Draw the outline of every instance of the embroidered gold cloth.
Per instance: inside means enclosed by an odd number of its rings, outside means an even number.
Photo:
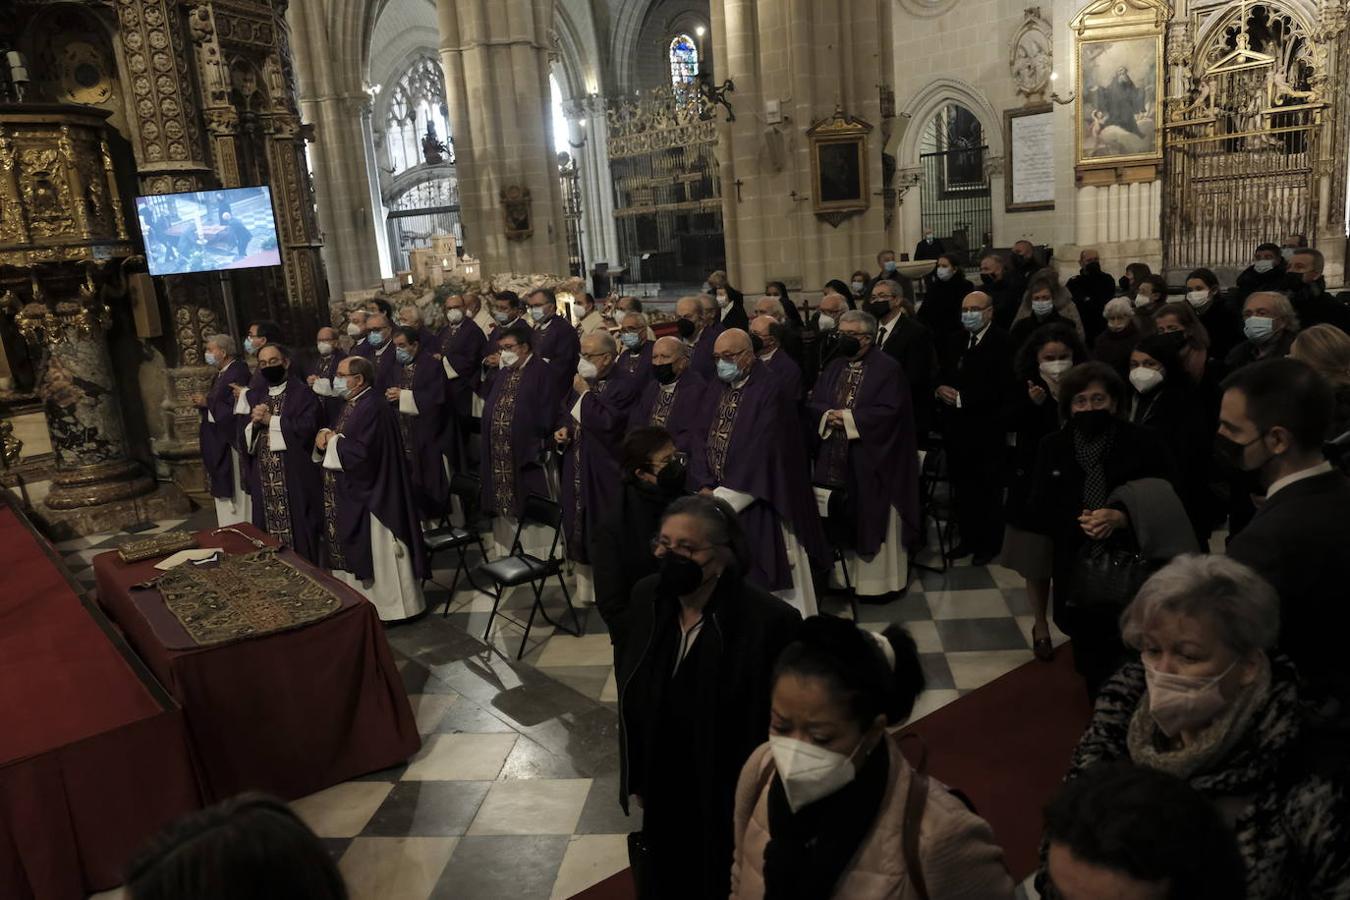
[[[714,478],[720,482],[723,477],[730,442],[734,428],[742,394],[742,388],[728,388],[724,393],[720,401],[708,435],[707,448],[709,464]]]
[[[846,479],[849,440],[843,428],[836,428],[831,431],[826,441],[826,483],[833,485],[843,485]],[[856,404],[859,390],[866,370],[860,362],[855,362],[848,365],[844,374],[837,383],[834,401],[836,409],[853,410]]]
[[[397,418],[402,441],[405,459],[409,466],[413,465],[415,448],[412,428],[414,416],[400,412]],[[417,363],[412,362],[402,367],[400,386],[402,390],[412,390]]]
[[[658,389],[657,396],[648,422],[649,426],[666,428],[678,388],[678,383],[668,388],[662,387]]]
[[[278,538],[286,545],[292,544],[291,516],[283,451],[274,451],[271,447],[271,432],[265,425],[254,426],[260,430],[257,458],[259,468],[264,510],[264,522],[268,533]],[[269,414],[273,416],[282,416],[286,395],[284,391],[276,395],[268,395],[267,402]]]
[[[518,391],[523,369],[516,367],[503,370],[497,375],[504,380],[489,423],[491,438],[489,455],[491,468],[492,490],[496,513],[505,516],[515,516],[517,504],[516,470],[512,430]]]
[[[347,570],[347,565],[341,539],[337,530],[338,504],[337,478],[340,472],[323,467],[324,533],[328,567],[335,570]],[[342,433],[349,414],[353,407],[353,400],[348,399],[344,405],[333,430],[337,435]]]
[[[241,555],[225,556],[217,566],[207,568],[191,566],[177,568],[160,577],[156,584],[166,606],[198,645],[206,646],[278,632],[319,621],[341,608],[341,600],[317,581],[277,557],[271,549]]]

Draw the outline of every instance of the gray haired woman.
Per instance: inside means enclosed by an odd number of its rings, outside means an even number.
[[[1214,803],[1235,833],[1246,868],[1249,898],[1350,898],[1350,806],[1347,802],[1343,742],[1321,739],[1300,698],[1297,676],[1289,660],[1273,651],[1279,628],[1279,600],[1273,588],[1250,569],[1228,557],[1191,555],[1178,558],[1150,577],[1121,618],[1123,639],[1140,652],[1140,662],[1127,664],[1101,691],[1092,721],[1076,750],[1067,780],[1101,764],[1123,759],[1176,775]],[[1043,866],[1037,886],[1046,880]]]

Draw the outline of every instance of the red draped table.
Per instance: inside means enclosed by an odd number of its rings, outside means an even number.
[[[198,807],[200,798],[190,763],[182,711],[133,654],[94,604],[83,601],[50,547],[7,502],[0,503],[0,897],[10,900],[77,900],[120,883],[125,865],[145,840],[173,819]]]
[[[153,559],[127,565],[113,552],[93,559],[100,602],[143,660],[184,709],[192,758],[205,799],[210,802],[255,788],[292,800],[357,776],[402,763],[421,747],[414,717],[374,605],[288,549],[277,557],[317,580],[341,600],[340,609],[321,620],[284,631],[203,647],[196,644],[154,588],[137,587],[160,574]],[[196,532],[199,546],[238,555],[258,548],[235,533]],[[236,525],[238,529],[275,547],[276,541],[249,525]]]

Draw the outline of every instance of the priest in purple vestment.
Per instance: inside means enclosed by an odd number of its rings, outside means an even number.
[[[401,380],[400,365],[392,348],[393,327],[389,318],[382,313],[371,313],[367,320],[369,330],[366,341],[371,351],[367,356],[375,367],[375,384],[371,386],[382,393],[391,387],[397,386]]]
[[[526,497],[531,493],[550,497],[544,466],[545,449],[552,445],[558,398],[553,370],[532,351],[538,333],[521,323],[499,334],[496,350],[484,360],[481,391],[485,401],[481,430],[481,499],[484,511],[495,512],[494,531],[497,554],[509,553]]]
[[[713,381],[717,376],[714,349],[716,341],[726,329],[721,321],[716,300],[707,294],[691,298],[682,298],[677,303],[677,314],[681,303],[691,299],[698,309],[697,319],[698,331],[691,337],[691,365],[697,373],[709,381]]]
[[[649,332],[647,317],[641,313],[627,313],[618,332],[617,339],[620,345],[620,352],[617,362],[618,368],[624,375],[634,379],[639,386],[645,385],[651,376],[651,358],[653,342],[648,338]]]
[[[420,582],[431,575],[406,467],[395,408],[374,389],[375,373],[371,360],[351,355],[339,364],[335,387],[348,398],[341,414],[332,427],[321,429],[316,437],[313,459],[322,465],[324,510],[322,544],[324,558],[333,575],[357,590],[375,605],[382,621],[401,620],[418,614],[426,608]]]
[[[348,354],[363,357],[368,359],[372,357],[373,351],[368,339],[369,331],[369,313],[363,309],[349,311],[346,331],[349,341]]]
[[[573,326],[562,317],[558,316],[556,296],[551,289],[540,288],[527,295],[526,302],[530,323],[536,332],[533,344],[533,353],[553,370],[555,381],[555,397],[561,398],[574,378],[580,354],[579,338]]]
[[[449,495],[448,477],[442,452],[447,384],[442,369],[430,348],[421,344],[419,330],[408,326],[400,326],[394,330],[392,341],[398,364],[398,382],[384,391],[386,399],[398,413],[398,421],[413,494],[423,521],[435,522],[447,515]]]
[[[396,316],[397,326],[411,327],[418,332],[418,343],[423,347],[429,349],[435,347],[436,333],[427,327],[421,309],[415,304],[410,303],[399,308]]]
[[[487,341],[485,334],[471,318],[464,295],[450,295],[445,300],[446,324],[439,333],[436,346],[438,359],[447,382],[447,400],[445,426],[442,437],[442,447],[452,471],[468,472],[470,463],[469,444],[473,415],[473,400],[480,377],[479,369],[486,351]]]
[[[820,375],[808,403],[808,412],[821,440],[815,461],[813,483],[840,494],[830,497],[827,530],[844,551],[851,582],[859,598],[890,598],[907,588],[909,563],[907,549],[919,536],[920,515],[917,448],[909,388],[900,364],[876,346],[878,320],[864,311],[848,311],[841,316],[839,352]]]
[[[739,514],[751,547],[751,580],[794,604],[806,616],[817,612],[811,568],[828,566],[829,558],[809,478],[797,412],[772,373],[755,357],[749,335],[741,329],[730,329],[718,337],[715,349],[720,386],[710,386],[704,400],[704,421],[707,426],[704,452],[691,460],[691,487],[710,492],[730,503]]]
[[[249,323],[243,345],[245,357],[250,357],[256,360],[262,348],[269,344],[282,343],[282,330],[278,324],[270,320],[256,320]],[[254,363],[250,381],[247,387],[251,389],[268,387]],[[243,408],[243,399],[240,393],[235,396],[239,405],[236,414],[247,416],[249,411]]]
[[[630,416],[629,428],[660,427],[671,433],[677,450],[690,459],[701,454],[707,427],[704,417],[704,396],[708,383],[690,367],[688,346],[677,337],[667,336],[654,341],[652,353],[652,377],[644,386]]]
[[[755,349],[757,357],[778,380],[788,398],[795,406],[802,398],[802,379],[800,367],[782,348],[779,338],[781,326],[770,315],[760,315],[751,320],[750,325],[752,339],[757,338]]]
[[[319,469],[313,462],[310,451],[323,419],[320,401],[299,377],[299,366],[293,366],[289,352],[281,344],[269,343],[258,352],[259,370],[267,388],[247,390],[250,417],[243,434],[243,447],[249,459],[248,473],[253,525],[282,541],[306,559],[316,564],[320,562],[319,536],[323,517],[323,496]]]
[[[217,369],[208,392],[194,394],[193,402],[200,412],[199,440],[210,492],[215,501],[218,524],[224,526],[250,520],[249,499],[243,475],[244,468],[240,453],[240,438],[234,413],[237,391],[242,391],[249,382],[250,374],[246,364],[237,357],[235,338],[220,333],[207,339],[205,363]]]
[[[318,329],[316,337],[315,354],[302,368],[302,373],[308,386],[319,399],[324,416],[322,424],[335,422],[346,399],[337,395],[332,386],[337,366],[348,354],[339,347],[337,331],[328,325]]]
[[[568,399],[563,404],[554,443],[564,447],[559,476],[564,531],[569,558],[575,563],[578,599],[585,603],[595,599],[587,549],[590,532],[616,501],[621,491],[621,445],[627,430],[629,415],[639,392],[636,378],[625,375],[617,365],[618,345],[607,331],[597,331],[581,339],[581,357]]]

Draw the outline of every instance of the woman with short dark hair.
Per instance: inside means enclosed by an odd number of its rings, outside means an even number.
[[[731,900],[763,900],[769,898],[864,900],[917,897],[917,884],[925,885],[927,896],[944,900],[1012,898],[1014,887],[988,825],[958,799],[910,767],[888,729],[907,720],[925,681],[914,639],[896,624],[877,635],[843,619],[820,616],[805,620],[795,641],[780,654],[774,673],[769,740],[746,761],[737,784],[735,815],[736,850],[732,871]]]
[[[344,900],[349,896],[342,878],[328,852],[313,833],[286,804],[274,798],[256,793],[246,793],[187,816],[162,830],[128,867],[125,890],[128,900]]]
[[[694,900],[727,898],[732,851],[732,809],[737,777],[746,758],[766,738],[772,663],[792,638],[801,616],[791,605],[743,579],[750,565],[748,544],[734,509],[722,499],[697,495],[678,499],[666,510],[652,547],[658,573],[640,581],[634,589],[626,619],[626,643],[618,670],[621,761],[621,802],[627,811],[630,795],[643,807],[644,862],[638,862],[640,897]]]

